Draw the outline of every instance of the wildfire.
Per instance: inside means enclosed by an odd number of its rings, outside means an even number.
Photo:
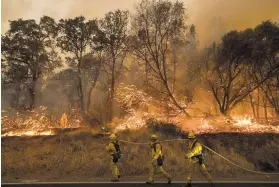
[[[152,118],[162,122],[175,124],[184,131],[193,131],[198,134],[207,133],[237,132],[246,133],[279,133],[279,125],[273,125],[275,124],[279,124],[276,120],[271,123],[261,122],[254,120],[249,116],[233,116],[230,120],[223,117],[215,117],[210,119],[198,118],[187,119],[183,114],[177,112],[178,115],[170,115],[173,111],[167,111],[162,107],[163,103],[156,100],[150,97],[143,91],[137,89],[134,85],[126,86],[121,84],[117,90],[117,100],[126,113],[125,117],[119,118],[115,118],[110,125],[117,131],[128,129],[138,129],[146,127],[146,121]],[[64,113],[61,121],[53,119],[55,118],[46,114],[46,107],[41,107],[39,111],[32,111],[30,116],[26,117],[23,115],[18,113],[15,117],[2,116],[2,136],[31,136],[54,135],[53,128],[76,128],[81,127],[82,121],[81,115],[80,117],[77,111],[73,111],[68,120]]]
[[[2,116],[1,119],[2,131],[1,136],[42,136],[55,135],[55,131],[53,129],[55,128],[76,128],[81,126],[81,122],[80,118],[77,114],[77,112],[73,110],[71,117],[71,119],[69,123],[63,125],[63,127],[61,125],[61,123],[52,116],[47,114],[47,108],[45,107],[40,107],[36,110],[27,112],[23,114],[24,113],[17,113],[16,115],[10,116]]]
[[[203,119],[201,121],[201,125],[197,128],[196,132],[201,133],[208,132],[212,132],[216,130],[212,125],[209,125],[208,121]]]
[[[241,117],[233,117],[233,119],[237,122],[233,124],[236,126],[248,125],[252,125],[252,118],[250,117],[243,117],[245,118]]]
[[[53,131],[51,130],[42,131],[38,131],[26,130],[27,131],[22,130],[20,131],[11,131],[4,134],[1,136],[40,136],[55,135]]]
[[[232,132],[253,133],[279,133],[279,126],[274,126],[270,124],[257,122],[252,117],[242,116],[234,116],[231,121],[226,121],[223,119],[206,120],[202,120],[200,126],[196,129],[192,130],[201,133],[209,133]]]

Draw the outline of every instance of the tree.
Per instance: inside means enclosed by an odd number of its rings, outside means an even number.
[[[95,46],[92,47],[102,52],[104,56],[104,60],[102,64],[102,67],[106,74],[108,75],[110,88],[108,97],[109,117],[109,121],[111,121],[113,116],[114,98],[116,86],[116,82],[120,75],[123,68],[123,63],[125,58],[128,51],[127,42],[128,44],[128,11],[123,11],[117,10],[114,12],[108,12],[103,19],[99,20],[98,25],[99,31],[97,36],[95,40]]]
[[[8,31],[1,37],[2,41],[2,57],[6,67],[4,83],[17,83],[24,86],[28,90],[30,98],[30,103],[29,108],[34,109],[36,103],[35,100],[36,96],[35,91],[37,80],[45,73],[50,72],[61,65],[60,60],[61,59],[57,57],[57,53],[54,48],[55,44],[55,38],[57,35],[57,29],[55,26],[55,22],[51,17],[43,16],[38,24],[33,20],[25,20],[21,19],[10,21],[10,27]]]
[[[279,23],[273,23],[269,21],[266,21],[259,25],[255,29],[255,35],[256,41],[252,57],[253,63],[251,74],[255,81],[256,82],[260,82],[264,78],[265,74],[271,70],[274,70],[269,75],[269,77],[260,87],[263,93],[265,94],[266,98],[269,102],[274,108],[278,116],[279,114],[279,67],[278,69],[279,63]]]
[[[79,103],[79,98],[76,91],[76,86],[78,83],[78,78],[77,72],[72,69],[73,68],[70,68],[63,70],[49,77],[46,81],[47,83],[44,90],[43,91],[45,95],[44,100],[48,100],[43,104],[46,106],[50,109],[51,107],[56,105],[59,100],[60,102],[62,97],[64,102],[69,104],[71,108],[76,108],[73,106],[77,106],[77,103]],[[57,93],[59,95],[54,97],[53,97],[53,92]]]
[[[266,81],[273,75],[278,66],[273,66],[272,68],[268,68],[256,82],[252,78],[251,72],[254,72],[256,66],[257,58],[254,54],[255,50],[254,46],[258,41],[256,37],[253,29],[248,29],[242,32],[232,31],[226,34],[219,45],[213,44],[212,48],[207,51],[206,64],[206,79],[210,88],[219,107],[220,112],[224,115],[229,116],[229,112],[240,102],[247,96],[262,85]]]
[[[90,46],[93,39],[97,30],[96,20],[89,20],[86,22],[84,17],[80,16],[73,19],[61,19],[58,24],[59,28],[58,46],[61,48],[62,52],[66,52],[69,54],[66,59],[66,60],[70,67],[74,68],[77,72],[78,77],[77,92],[79,97],[80,107],[81,111],[84,112],[84,90],[82,82],[82,70],[81,66],[83,58],[89,53],[94,53],[90,50]]]
[[[81,66],[80,66],[82,74],[83,83],[85,90],[88,94],[87,95],[87,99],[86,104],[87,102],[86,109],[88,112],[91,104],[91,100],[92,92],[96,85],[100,74],[100,70],[102,62],[102,59],[94,57],[92,54],[88,54],[86,55],[85,55],[81,62]]]
[[[175,61],[172,61],[168,58],[171,53],[171,45],[180,39],[185,33],[185,9],[182,2],[171,3],[170,1],[151,1],[143,0],[136,6],[136,14],[134,18],[132,27],[134,32],[133,43],[133,49],[135,57],[146,63],[145,64],[146,68],[150,70],[148,84],[152,88],[157,92],[167,97],[175,107],[189,116],[185,110],[185,106],[181,106],[175,97],[171,88],[171,84],[176,82],[169,79],[173,75],[172,70],[175,70]]]

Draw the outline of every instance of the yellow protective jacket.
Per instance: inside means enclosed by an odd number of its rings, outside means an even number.
[[[152,158],[155,159],[156,159],[160,156],[162,156],[162,148],[160,144],[161,143],[156,142],[155,143],[151,143],[152,153]],[[156,146],[155,148],[154,150],[154,146]]]
[[[116,141],[112,141],[106,146],[106,150],[110,153],[110,155],[117,153],[116,149],[113,143],[116,143]],[[118,141],[117,143],[119,144]]]
[[[189,143],[189,148],[190,150],[186,155],[187,158],[191,158],[202,154],[202,145],[196,140],[194,141]]]

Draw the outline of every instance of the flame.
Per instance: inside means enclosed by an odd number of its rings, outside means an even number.
[[[54,132],[53,128],[76,128],[81,127],[82,123],[78,114],[74,109],[70,117],[70,122],[68,123],[64,122],[61,127],[61,125],[60,121],[56,119],[52,116],[47,114],[47,108],[42,106],[37,109],[38,110],[29,111],[25,112],[25,115],[21,113],[17,112],[15,116],[2,116],[1,119],[2,131],[1,136],[42,136],[55,135],[55,130]],[[67,117],[66,114],[63,114],[64,118]]]
[[[252,125],[252,121],[251,123],[252,118],[250,117],[233,117],[234,120],[235,118],[236,123],[233,124],[237,126],[246,125]]]
[[[256,121],[250,116],[234,116],[230,119],[223,117],[215,117],[204,119],[206,118],[199,117],[188,119],[180,112],[175,109],[172,104],[166,101],[159,101],[149,96],[143,91],[138,89],[133,85],[128,85],[120,84],[116,92],[116,99],[127,114],[121,118],[114,118],[112,122],[109,124],[115,131],[119,131],[127,129],[131,129],[134,130],[146,127],[146,121],[151,118],[155,119],[162,122],[175,124],[184,131],[192,131],[197,134],[210,133],[234,132],[249,133],[279,133],[279,126],[275,126],[270,123]],[[78,111],[73,110],[69,118],[64,113],[61,122],[52,116],[47,115],[46,107],[41,107],[39,111],[30,111],[30,115],[27,117],[19,113],[14,117],[2,116],[2,136],[31,136],[54,135],[52,128],[77,128],[82,126],[82,117],[78,115]],[[277,118],[273,122],[278,123]]]
[[[190,119],[186,119],[185,116],[178,111],[175,111],[173,104],[165,101],[159,102],[150,97],[145,93],[141,90],[139,90],[133,85],[128,86],[121,84],[117,91],[117,98],[122,107],[126,109],[127,114],[122,120],[116,119],[114,120],[113,125],[116,131],[127,129],[138,129],[146,126],[146,120],[152,118],[164,122],[178,124],[176,125],[186,132],[190,130],[198,134],[207,133],[235,132],[250,133],[279,133],[279,126],[273,126],[269,124],[256,122],[251,116],[234,116],[229,120],[224,117],[217,117],[210,119],[206,119],[199,117]],[[168,111],[168,115],[162,108],[166,103],[171,111]]]
[[[1,136],[44,136],[55,135],[55,133],[51,130],[39,131],[41,132],[37,131],[27,130],[26,131],[22,130],[20,131],[11,131],[4,134]]]

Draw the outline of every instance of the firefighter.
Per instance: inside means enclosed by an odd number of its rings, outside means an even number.
[[[190,151],[185,155],[185,158],[188,159],[189,163],[189,170],[186,179],[187,183],[185,187],[191,187],[191,185],[192,173],[193,173],[196,166],[197,166],[198,164],[200,169],[206,177],[211,187],[212,186],[213,186],[211,177],[207,170],[205,165],[203,162],[202,145],[198,142],[194,133],[190,132],[188,135],[188,139],[190,139],[189,146]]]
[[[106,150],[109,152],[110,156],[110,165],[112,172],[112,176],[114,177],[110,180],[113,182],[118,182],[120,179],[120,175],[119,170],[117,164],[117,163],[121,156],[121,152],[120,148],[119,143],[115,134],[113,133],[112,133],[109,138],[110,138],[110,143],[106,146]]]
[[[149,177],[147,182],[145,183],[148,184],[153,184],[154,182],[154,173],[156,169],[157,165],[161,174],[162,173],[167,179],[169,185],[171,182],[171,178],[169,174],[165,171],[164,171],[163,167],[163,163],[164,157],[162,154],[162,148],[161,144],[157,141],[157,136],[153,134],[151,137],[151,141],[150,146],[152,150],[152,160],[150,164]]]

